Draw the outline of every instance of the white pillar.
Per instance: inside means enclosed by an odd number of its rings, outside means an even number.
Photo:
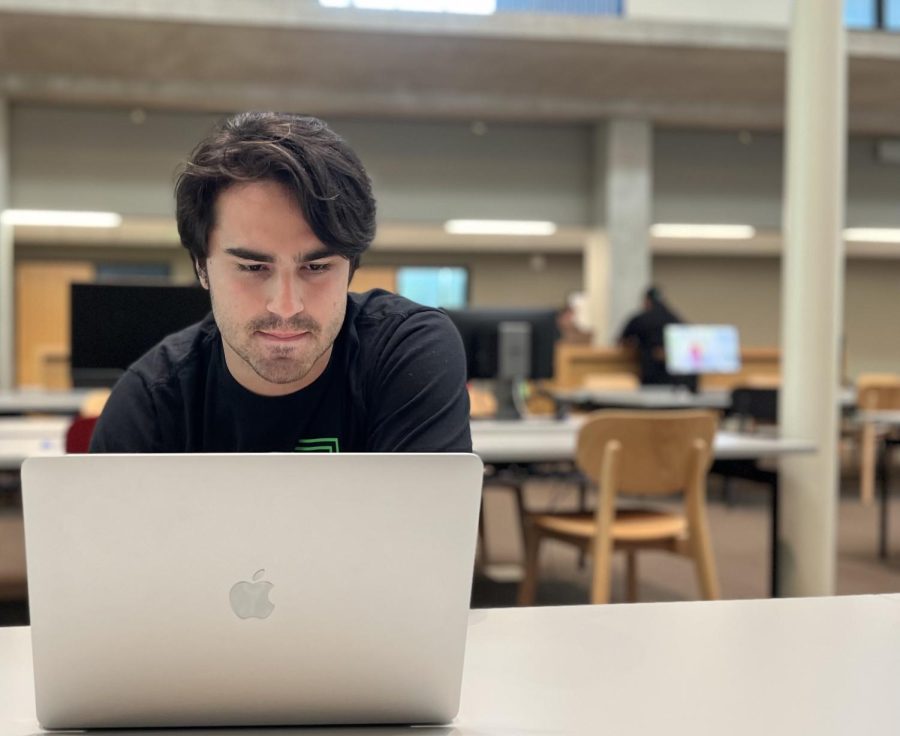
[[[835,587],[839,409],[839,340],[843,298],[843,228],[845,193],[846,99],[846,60],[842,0],[795,0],[789,47],[786,110],[786,152],[784,222],[785,246],[782,269],[782,361],[783,385],[779,420],[784,435],[813,441],[819,449],[815,454],[785,458],[780,464],[782,522],[781,589],[788,596],[830,595]]]
[[[7,390],[13,387],[15,380],[14,309],[14,294],[15,290],[13,244],[13,226],[0,222],[0,390]],[[0,98],[0,212],[10,207],[10,156],[9,107],[5,98]]]
[[[595,181],[605,181],[605,197],[595,194],[595,232],[586,245],[585,262],[586,276],[585,280],[594,330],[594,344],[601,345],[613,343],[626,317],[641,307],[643,293],[651,279],[651,257],[649,245],[649,233],[652,199],[652,124],[646,120],[613,119],[604,127],[598,126],[595,133]],[[605,209],[605,235],[598,224],[604,222]]]

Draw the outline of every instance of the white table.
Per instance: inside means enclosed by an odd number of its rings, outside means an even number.
[[[0,391],[0,415],[7,414],[44,413],[55,414],[74,415],[78,413],[85,399],[92,389],[75,389],[73,390],[20,390]]]
[[[647,386],[634,390],[610,390],[580,389],[552,391],[550,395],[564,404],[584,404],[602,408],[620,408],[658,410],[679,409],[718,409],[723,410],[731,408],[731,392],[726,390],[705,390],[695,394],[682,387],[662,387]],[[852,387],[839,387],[838,392],[838,399],[842,409],[847,410],[856,405],[856,390]]]
[[[766,736],[894,734],[900,723],[900,700],[895,696],[900,674],[900,595],[752,601],[731,601],[484,610],[470,612],[460,711],[451,728],[321,729],[155,731],[170,736],[202,735],[354,736],[517,736],[521,735],[594,736],[598,734],[694,736]],[[29,628],[0,629],[0,732],[6,736],[29,736],[40,732],[35,719]]]
[[[66,417],[0,417],[0,470],[18,470],[25,458],[31,456],[61,454],[65,448],[65,435],[73,420]]]
[[[644,409],[664,409],[687,408],[727,409],[731,406],[730,392],[722,390],[701,391],[695,394],[684,387],[645,387],[635,390],[614,390],[580,389],[550,392],[554,398],[566,404],[586,404],[602,407],[610,407]]]
[[[890,451],[896,440],[892,441],[886,436],[881,447],[878,464],[880,480],[879,487],[880,506],[878,554],[881,559],[886,559],[888,555],[888,521],[889,517],[888,508],[890,480],[889,476],[890,460]],[[889,430],[900,426],[900,410],[869,410],[857,412],[855,419],[863,423],[871,423]]]
[[[584,417],[570,417],[562,420],[530,419],[514,421],[476,420],[471,422],[473,449],[486,463],[562,462],[574,460],[578,430],[584,421]],[[718,431],[714,441],[714,455],[716,459],[758,459],[775,457],[786,454],[814,452],[816,448],[814,444],[807,441],[768,435]]]
[[[503,421],[481,420],[471,422],[473,449],[485,463],[530,463],[570,461],[574,459],[578,431],[585,417],[570,417],[562,420],[537,419],[516,421]],[[807,453],[816,451],[815,443],[803,440],[767,435],[717,431],[714,441],[714,458],[718,460],[756,460],[779,457],[788,454]],[[778,491],[773,487],[770,499],[770,590],[773,597],[779,596],[779,512]]]

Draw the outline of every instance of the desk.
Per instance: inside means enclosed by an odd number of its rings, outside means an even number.
[[[0,417],[0,470],[18,470],[26,457],[37,455],[60,454],[65,451],[65,435],[72,422],[71,418],[61,417],[33,418],[29,417]]]
[[[900,682],[900,595],[745,601],[732,601],[481,610],[470,612],[460,710],[452,729],[428,728],[231,730],[202,730],[202,734],[273,736],[517,736],[521,734],[576,736],[603,734],[669,734],[673,736],[795,736],[802,734],[833,736],[861,733],[894,734],[900,717],[895,683]],[[0,629],[0,732],[6,736],[29,736],[39,732],[35,718],[29,628]],[[165,736],[201,736],[196,731],[150,731]]]
[[[73,415],[77,414],[85,399],[91,391],[90,389],[74,389],[76,390],[62,391],[23,390],[0,391],[0,415],[6,414],[43,413]]]
[[[700,391],[695,395],[684,388],[663,387],[645,387],[631,391],[620,391],[581,389],[550,392],[553,398],[565,405],[581,404],[599,408],[617,408],[659,410],[678,409],[710,409],[725,410],[731,408],[731,392],[722,390]],[[856,390],[852,387],[841,387],[838,391],[838,399],[843,411],[854,408],[856,400]]]
[[[483,421],[471,421],[473,448],[485,463],[516,463],[572,461],[574,457],[578,430],[584,421],[584,417],[571,417],[563,420]],[[719,430],[714,439],[714,458],[722,460],[757,460],[765,458],[775,458],[787,454],[815,452],[816,447],[812,442],[775,436],[743,434]],[[777,492],[773,489],[770,506],[770,586],[773,597],[778,597],[779,544],[778,539],[779,520]]]
[[[727,409],[731,406],[730,392],[722,390],[710,391],[702,391],[695,394],[682,387],[678,388],[664,387],[643,387],[637,390],[605,390],[583,389],[560,391],[553,391],[552,396],[565,405],[581,404],[604,408],[648,409],[652,410],[673,409]]]
[[[880,480],[879,487],[880,508],[878,554],[881,559],[886,559],[888,555],[889,484],[890,451],[897,440],[891,440],[890,436],[885,436],[878,464]],[[900,427],[900,410],[874,410],[858,412],[856,416],[858,421],[882,426],[887,429]]]

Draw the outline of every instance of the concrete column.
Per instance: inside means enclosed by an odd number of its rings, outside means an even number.
[[[651,258],[649,239],[652,198],[652,124],[645,120],[614,119],[595,131],[595,181],[605,181],[605,196],[595,193],[595,234],[586,245],[585,260],[586,276],[585,280],[594,330],[594,343],[600,346],[613,343],[626,317],[641,306],[643,292],[651,280]],[[599,226],[604,220],[605,209],[605,236]]]
[[[836,515],[838,490],[839,342],[843,297],[843,228],[845,193],[846,105],[846,56],[841,0],[795,0],[789,45],[786,111],[787,115],[784,223],[785,243],[782,277],[782,360],[783,386],[780,409],[781,430],[785,435],[814,441],[819,450],[813,455],[786,458],[781,461],[782,549],[781,590],[790,597],[834,594],[836,554]]]
[[[14,286],[13,226],[0,223],[0,390],[12,389],[15,379],[14,306]],[[9,105],[4,98],[0,98],[0,212],[10,207],[10,161]]]

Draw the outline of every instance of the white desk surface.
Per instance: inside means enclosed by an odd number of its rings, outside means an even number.
[[[156,734],[224,735],[351,734],[411,736],[516,736],[679,735],[779,736],[896,733],[900,722],[900,636],[900,595],[823,598],[479,610],[471,612],[460,711],[451,728],[319,729],[164,731]],[[29,628],[0,629],[0,732],[5,736],[29,736],[40,732],[35,721]]]
[[[731,405],[730,391],[722,390],[707,390],[694,394],[684,389],[674,389],[670,387],[643,387],[637,390],[612,391],[606,390],[578,389],[552,392],[555,397],[563,401],[575,403],[584,402],[626,408],[655,409],[700,408],[717,409],[728,409]],[[856,390],[852,387],[839,387],[838,398],[841,406],[846,409],[855,406]]]
[[[0,417],[0,470],[17,470],[28,456],[56,455],[64,453],[66,433],[73,420],[68,417]]]
[[[891,426],[900,425],[900,410],[872,410],[868,411],[861,411],[856,414],[856,419],[860,422]]]
[[[578,430],[584,419],[569,418],[561,421],[549,420],[527,420],[506,422],[490,420],[471,421],[473,449],[485,462],[545,462],[568,461],[574,458]],[[814,452],[816,448],[813,443],[801,440],[765,435],[751,435],[719,430],[716,435],[714,445],[714,455],[716,459],[750,459],[771,458],[786,454]]]
[[[90,389],[75,389],[73,390],[20,390],[0,391],[0,414],[39,413],[77,414],[85,399],[91,391]]]

